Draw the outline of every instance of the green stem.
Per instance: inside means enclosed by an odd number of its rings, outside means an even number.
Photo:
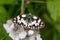
[[[21,0],[21,14],[25,13],[24,12],[24,5],[25,1],[23,0]]]

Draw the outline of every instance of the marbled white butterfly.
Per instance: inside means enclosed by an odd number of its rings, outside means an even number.
[[[41,19],[35,16],[33,16],[29,14],[24,14],[20,15],[16,16],[18,17],[13,18],[12,22],[13,20],[13,23],[19,24],[17,25],[23,26],[26,30],[26,28],[30,29],[35,30],[39,29],[45,26],[45,25]]]

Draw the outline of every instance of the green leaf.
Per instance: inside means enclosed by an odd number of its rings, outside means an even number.
[[[48,1],[47,3],[47,7],[50,13],[51,17],[54,21],[56,21],[60,23],[60,1],[56,0],[52,1]]]
[[[54,32],[53,40],[59,40],[60,39],[59,34],[55,29]]]
[[[57,24],[57,22],[54,26],[60,36],[60,24]]]
[[[5,22],[5,21],[8,17],[9,16],[5,8],[3,7],[5,6],[0,6],[0,19],[1,23],[4,22]],[[8,15],[8,16],[7,17],[7,15]]]
[[[18,0],[0,0],[0,5],[9,4],[18,4]]]

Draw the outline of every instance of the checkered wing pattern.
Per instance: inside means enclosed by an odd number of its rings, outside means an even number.
[[[17,17],[13,18],[12,22],[13,20],[13,23],[15,23],[21,26],[35,30],[33,29],[39,29],[44,27],[45,25],[43,21],[39,18],[38,17],[26,14],[21,14],[23,15],[18,15]]]

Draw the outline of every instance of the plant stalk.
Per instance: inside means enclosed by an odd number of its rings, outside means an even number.
[[[23,14],[24,12],[24,5],[25,1],[23,0],[21,0],[21,13],[19,14]]]

